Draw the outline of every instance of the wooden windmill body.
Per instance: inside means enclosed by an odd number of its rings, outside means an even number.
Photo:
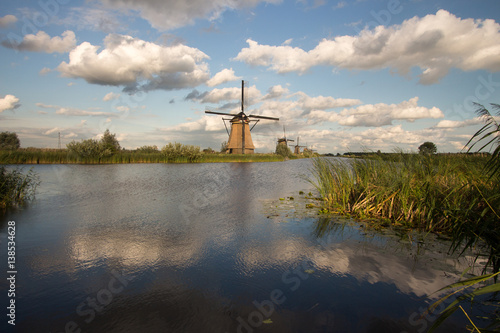
[[[286,134],[285,126],[283,125],[284,136],[282,138],[278,138],[277,143],[279,145],[281,145],[288,146],[288,142],[293,142],[295,141],[291,139],[287,139]]]
[[[227,145],[228,153],[233,154],[253,154],[255,149],[251,136],[250,131],[250,121],[247,119],[240,120],[238,117],[234,117],[234,118],[230,120],[231,125],[231,129]]]
[[[298,154],[296,155],[300,154],[300,148],[304,148],[307,146],[303,146],[299,145],[299,141],[300,137],[297,137],[297,143],[294,147],[294,154]]]
[[[205,111],[205,113],[221,115],[232,116],[232,119],[223,119],[223,121],[229,120],[231,128],[226,152],[232,154],[253,154],[255,149],[250,133],[253,128],[260,119],[279,120],[279,118],[254,115],[246,115],[244,112],[244,81],[242,81],[241,110],[241,112],[237,114],[224,113],[208,111]],[[250,126],[250,122],[256,122],[251,128]]]

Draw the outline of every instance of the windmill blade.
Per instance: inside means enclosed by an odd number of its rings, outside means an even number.
[[[205,113],[212,114],[223,115],[234,116],[238,116],[238,114],[223,113],[219,112],[207,111],[205,111]]]
[[[253,115],[248,115],[248,117],[256,118],[261,119],[275,120],[279,120],[279,118],[265,116]]]

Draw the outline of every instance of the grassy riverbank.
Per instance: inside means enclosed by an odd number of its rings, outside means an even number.
[[[372,219],[376,225],[395,225],[430,232],[438,232],[451,236],[456,246],[464,244],[472,248],[478,240],[487,245],[490,252],[490,263],[498,270],[500,254],[498,247],[500,243],[500,197],[499,184],[484,172],[484,167],[488,161],[488,157],[470,156],[460,154],[446,155],[425,155],[400,153],[382,157],[374,155],[369,158],[347,160],[318,158],[313,161],[313,176],[311,180],[323,199],[324,209],[334,213],[364,219]]]
[[[114,155],[99,158],[95,157],[83,158],[65,149],[19,149],[10,151],[0,151],[0,164],[110,164],[133,163],[189,163],[188,158],[184,156],[180,156],[173,158],[169,158],[160,151],[147,153],[147,152],[123,150],[113,154]],[[196,163],[240,162],[270,162],[283,161],[284,157],[274,154],[253,154],[239,155],[216,153],[203,153],[196,159]]]

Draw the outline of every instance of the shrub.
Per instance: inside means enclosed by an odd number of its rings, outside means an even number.
[[[12,132],[1,132],[0,135],[0,150],[16,150],[20,148],[20,141],[16,133]]]
[[[111,153],[112,154],[117,152],[121,150],[120,144],[116,138],[116,134],[111,134],[109,130],[110,129],[106,129],[100,141],[100,143],[105,151],[110,151]]]
[[[157,146],[155,145],[150,146],[146,145],[136,149],[138,152],[147,153],[155,153],[159,152],[159,150]]]
[[[175,162],[180,159],[184,158],[191,163],[195,162],[201,158],[202,154],[200,150],[200,147],[196,146],[188,145],[183,145],[180,143],[169,143],[162,148],[162,154],[164,155],[168,162]]]
[[[69,152],[75,154],[80,158],[87,161],[97,159],[98,163],[102,158],[111,156],[121,150],[120,144],[115,137],[116,135],[109,132],[107,129],[100,140],[91,139],[83,140],[80,142],[73,141],[66,145],[69,151]]]
[[[276,146],[276,150],[275,153],[283,157],[289,157],[293,154],[292,153],[290,149],[287,145],[283,144],[279,144]]]

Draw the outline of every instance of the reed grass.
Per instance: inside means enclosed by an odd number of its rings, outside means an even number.
[[[385,158],[375,155],[368,159],[334,159],[316,158],[313,162],[312,176],[309,180],[315,186],[323,200],[325,208],[331,212],[363,219],[372,219],[389,222],[393,225],[430,232],[438,232],[452,236],[454,251],[461,246],[472,247],[480,240],[490,251],[489,264],[497,270],[500,266],[500,220],[499,216],[500,194],[498,183],[482,171],[489,158],[462,154],[444,155],[426,155],[398,153]]]
[[[33,198],[34,198],[35,190],[39,183],[38,179],[35,173],[31,169],[26,175],[17,169],[11,170],[7,170],[4,166],[0,166],[0,209],[4,210],[9,207],[20,205]]]
[[[110,164],[133,163],[208,163],[231,162],[270,162],[283,161],[284,158],[275,154],[232,154],[214,153],[200,154],[194,161],[187,156],[181,156],[169,157],[160,151],[152,152],[145,152],[141,150],[122,150],[110,156],[102,157],[82,157],[65,149],[21,149],[9,151],[5,150],[0,152],[0,164]]]

